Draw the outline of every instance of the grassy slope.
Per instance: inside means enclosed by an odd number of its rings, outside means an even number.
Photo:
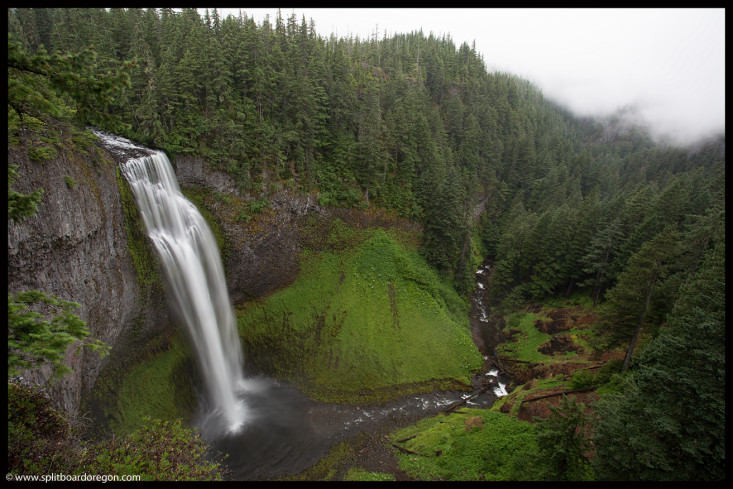
[[[136,366],[122,377],[116,396],[116,403],[108,412],[110,427],[118,437],[129,433],[142,426],[144,416],[171,421],[179,418],[188,419],[193,408],[194,397],[190,374],[191,362],[190,355],[180,340],[175,340],[171,348]]]
[[[336,251],[311,252],[305,257],[298,280],[290,287],[271,296],[265,301],[239,311],[239,329],[244,341],[246,357],[269,372],[296,382],[309,394],[324,400],[337,401],[378,400],[389,395],[390,388],[411,384],[417,389],[416,384],[443,380],[445,385],[468,384],[471,371],[480,368],[483,360],[472,341],[468,323],[467,304],[431,270],[416,252],[408,250],[393,236],[382,230],[363,231],[360,245]]]
[[[458,412],[447,416],[440,415],[420,421],[416,424],[392,433],[389,437],[391,442],[423,456],[419,456],[395,451],[401,469],[417,480],[532,480],[538,476],[535,454],[537,450],[534,432],[534,425],[500,413],[484,409],[462,409]]]

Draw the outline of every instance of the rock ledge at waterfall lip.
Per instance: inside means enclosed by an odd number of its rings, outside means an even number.
[[[151,155],[156,151],[150,148],[145,147],[123,137],[92,128],[92,130],[100,139],[105,148],[114,155],[115,159],[119,162],[124,162],[130,159]]]

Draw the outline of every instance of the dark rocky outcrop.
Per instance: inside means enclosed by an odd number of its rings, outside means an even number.
[[[337,218],[357,228],[380,227],[398,227],[402,229],[415,231],[419,229],[419,225],[409,220],[400,218],[381,210],[362,211],[357,209],[324,207],[319,205],[315,194],[302,194],[290,189],[283,189],[256,197],[244,197],[238,192],[233,178],[224,172],[211,168],[201,159],[182,155],[172,160],[181,188],[196,186],[227,194],[229,202],[213,199],[207,199],[206,207],[220,224],[229,248],[225,258],[224,266],[231,300],[235,305],[254,298],[263,297],[292,284],[297,277],[300,266],[300,255],[304,248],[319,249],[330,229],[330,222]],[[265,210],[246,222],[236,218],[242,207],[234,201],[248,202],[258,197],[267,199],[268,204]],[[262,186],[269,187],[266,174]]]
[[[29,160],[27,148],[11,146],[8,151],[8,163],[17,165],[19,177],[12,189],[26,193],[42,187],[44,194],[37,214],[23,223],[8,223],[8,292],[16,292],[33,289],[53,294],[62,299],[79,303],[76,313],[87,323],[91,335],[112,347],[113,355],[103,359],[94,351],[71,347],[67,353],[67,363],[74,371],[52,386],[53,396],[59,406],[72,415],[77,414],[82,395],[92,387],[100,371],[119,348],[125,343],[134,324],[139,336],[156,334],[168,326],[168,316],[163,301],[157,301],[158,307],[152,307],[149,298],[143,298],[129,250],[115,163],[108,153],[98,152],[85,153],[66,149],[60,150],[57,158],[40,162]],[[44,383],[50,376],[50,370],[44,368],[23,375],[34,383]]]
[[[201,185],[216,191],[230,194],[239,195],[236,183],[230,175],[222,171],[210,168],[201,158],[186,156],[181,156],[173,159],[172,163],[180,186]]]

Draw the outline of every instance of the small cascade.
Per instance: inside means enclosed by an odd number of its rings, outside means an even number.
[[[508,395],[508,393],[506,390],[506,383],[501,380],[499,376],[499,370],[495,368],[491,368],[485,375],[490,377],[494,377],[496,382],[497,386],[493,388],[494,394],[498,397],[502,397]]]
[[[487,309],[489,285],[488,281],[491,271],[491,264],[485,263],[480,266],[476,273],[476,286],[471,298],[471,328],[474,341],[485,359],[484,376],[481,383],[489,382],[494,384],[493,393],[497,398],[508,395],[506,388],[506,380],[499,370],[493,366],[492,357],[496,358],[492,344],[492,335],[490,331],[491,326]]]
[[[173,305],[190,333],[204,377],[212,410],[208,417],[229,432],[236,432],[245,421],[245,405],[236,395],[245,385],[243,374],[243,357],[234,315],[226,286],[223,266],[215,238],[199,211],[181,192],[169,160],[163,152],[147,150],[147,154],[128,160],[121,169],[132,190],[149,235],[159,255],[172,293]],[[129,150],[132,143],[126,140],[114,142],[107,138],[106,142]]]

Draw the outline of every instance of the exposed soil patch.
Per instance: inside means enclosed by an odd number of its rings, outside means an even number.
[[[536,401],[524,402],[520,407],[517,413],[517,418],[524,421],[535,422],[535,417],[542,419],[549,417],[552,413],[550,406],[559,406],[562,401],[562,395],[545,398]],[[576,402],[585,404],[585,411],[588,415],[592,410],[589,405],[598,399],[598,395],[592,392],[588,393],[568,394],[575,398]],[[538,396],[554,393],[553,391],[560,392],[567,388],[561,388],[544,391],[539,391],[534,395]]]
[[[466,420],[464,424],[465,424],[465,430],[468,431],[476,427],[483,427],[482,417],[480,416],[469,416]]]
[[[595,314],[589,314],[584,310],[580,308],[569,308],[567,309],[559,309],[549,313],[549,319],[543,319],[537,320],[534,324],[537,329],[542,332],[548,334],[555,334],[561,332],[568,331],[575,327],[587,326],[595,323],[596,319]]]
[[[576,352],[582,350],[582,348],[579,344],[575,343],[571,335],[562,333],[564,334],[556,334],[548,341],[536,349],[541,353],[551,356],[562,355],[568,352]]]
[[[523,332],[519,329],[515,329],[513,328],[511,329],[502,331],[502,342],[517,342],[518,340],[518,335]]]

